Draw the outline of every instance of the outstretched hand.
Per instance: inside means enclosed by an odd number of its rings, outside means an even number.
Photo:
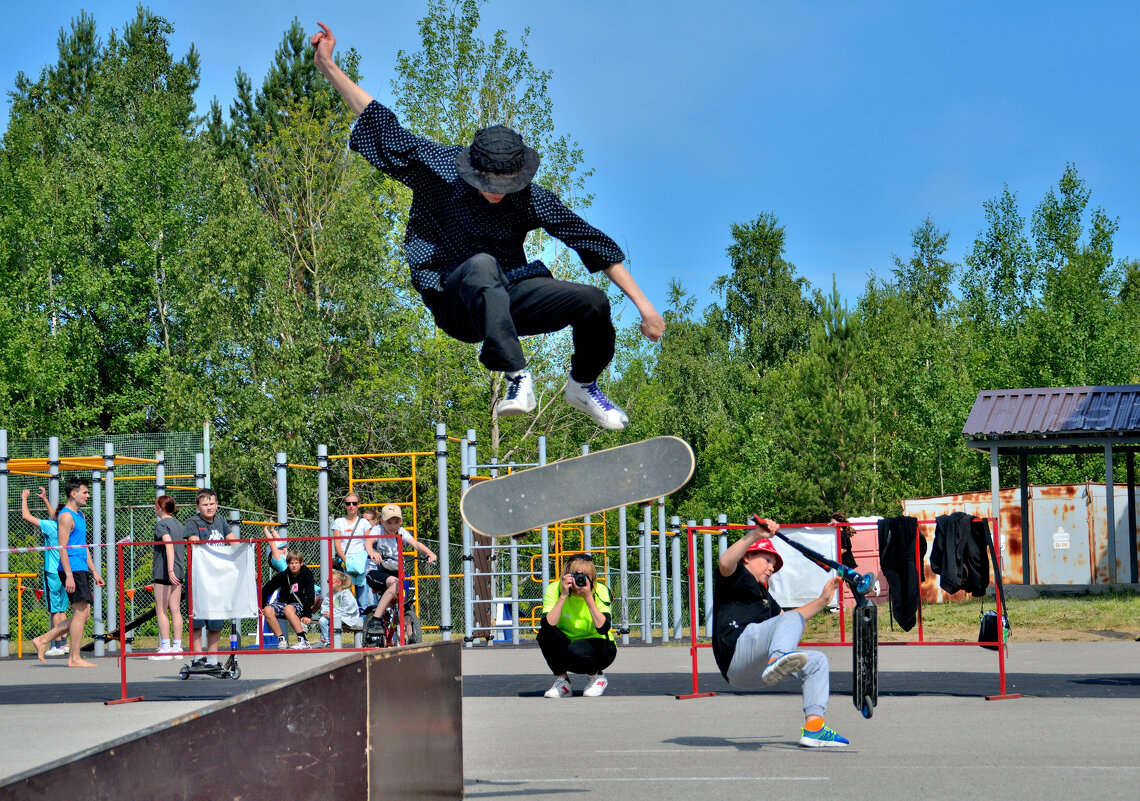
[[[330,28],[322,22],[318,21],[318,25],[321,29],[321,31],[312,35],[310,41],[311,46],[314,48],[314,63],[319,66],[323,63],[331,63],[336,40]]]
[[[663,316],[655,311],[651,313],[644,315],[640,324],[640,330],[643,335],[652,342],[656,343],[660,340],[664,333],[666,326]]]
[[[754,514],[751,521],[756,524],[756,528],[752,529],[749,533],[758,533],[760,538],[771,538],[779,529],[779,524],[772,520],[762,518]]]

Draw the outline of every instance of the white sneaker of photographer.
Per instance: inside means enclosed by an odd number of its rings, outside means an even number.
[[[505,373],[506,387],[504,398],[496,405],[496,416],[501,418],[529,414],[536,408],[536,400],[533,387],[533,380],[529,371],[522,370],[511,373]]]
[[[624,411],[611,401],[599,388],[596,380],[587,384],[579,383],[568,375],[565,392],[565,397],[569,405],[591,417],[601,428],[618,431],[623,430],[629,425],[629,420]]]
[[[608,680],[604,675],[599,674],[588,676],[588,683],[583,693],[584,697],[599,697],[604,693],[608,686]]]
[[[569,697],[572,695],[572,690],[571,685],[567,678],[560,677],[555,679],[554,683],[550,689],[545,692],[544,697],[553,699]]]

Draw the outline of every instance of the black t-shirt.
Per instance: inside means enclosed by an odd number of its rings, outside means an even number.
[[[714,566],[713,616],[714,620],[712,646],[718,667],[725,678],[734,654],[737,640],[747,625],[762,622],[780,614],[782,609],[764,585],[760,584],[744,567],[741,561],[732,575],[728,577],[723,576],[718,568]]]

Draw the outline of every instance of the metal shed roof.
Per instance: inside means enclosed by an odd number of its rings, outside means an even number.
[[[1140,385],[1103,386],[989,390],[980,391],[963,429],[963,433],[970,441],[1018,440],[1099,439],[1130,440],[1140,437]]]

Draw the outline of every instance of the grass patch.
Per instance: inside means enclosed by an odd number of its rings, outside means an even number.
[[[1140,633],[1140,595],[1132,590],[1102,594],[1028,599],[1008,599],[1007,606],[1013,641],[1067,641],[1134,640]],[[975,640],[978,634],[979,618],[983,605],[979,598],[960,602],[922,605],[924,640]],[[805,640],[830,641],[839,639],[839,615],[823,613],[810,620],[804,635]],[[879,634],[882,641],[917,640],[918,626],[906,633],[896,626],[892,632],[888,605],[879,608]],[[986,599],[985,610],[995,610],[994,600]]]

